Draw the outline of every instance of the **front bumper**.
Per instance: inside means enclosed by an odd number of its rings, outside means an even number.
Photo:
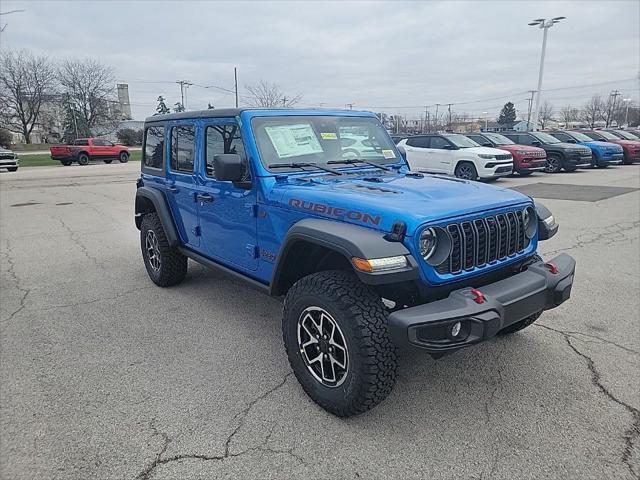
[[[0,158],[0,168],[14,168],[19,166],[19,161],[17,157],[13,158]]]
[[[488,167],[487,166],[481,167],[478,172],[479,178],[493,178],[503,176],[507,176],[512,174],[514,166],[513,161],[506,162],[488,162],[493,165]]]
[[[538,262],[531,264],[527,270],[502,280],[481,287],[482,303],[472,288],[465,288],[451,292],[447,298],[429,303],[393,312],[389,317],[390,335],[395,344],[399,346],[420,348],[435,356],[441,356],[486,340],[494,336],[502,329],[541,311],[555,308],[569,299],[575,273],[575,260],[567,254],[561,254],[548,263]],[[451,337],[451,329],[457,322],[461,323],[460,333],[455,337]],[[552,273],[549,263],[556,267],[556,273]]]
[[[586,167],[591,166],[593,158],[592,153],[583,155],[575,154],[568,154],[565,160],[565,165],[567,166],[579,168],[580,167]]]

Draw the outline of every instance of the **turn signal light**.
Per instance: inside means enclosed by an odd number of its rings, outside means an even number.
[[[396,256],[392,257],[388,257],[372,259],[365,259],[353,256],[351,260],[354,267],[359,270],[364,272],[371,273],[390,270],[401,269],[407,267],[407,260],[405,256]]]

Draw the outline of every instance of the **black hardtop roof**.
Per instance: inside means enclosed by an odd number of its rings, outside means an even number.
[[[195,111],[187,111],[176,113],[163,114],[150,116],[145,119],[145,123],[158,122],[184,119],[207,118],[234,117],[238,115],[243,111],[249,109],[233,108],[226,108],[224,109],[211,109]]]

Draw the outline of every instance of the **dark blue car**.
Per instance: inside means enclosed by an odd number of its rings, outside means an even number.
[[[227,273],[270,295],[284,300],[282,331],[289,362],[299,382],[312,399],[335,416],[353,416],[372,408],[389,394],[397,377],[396,347],[420,348],[436,357],[482,342],[496,335],[512,333],[531,325],[544,310],[555,308],[569,298],[574,276],[575,261],[564,253],[545,263],[536,253],[538,242],[554,235],[559,228],[550,212],[527,196],[505,188],[411,171],[377,117],[373,113],[349,111],[228,109],[152,116],[145,123],[141,175],[137,183],[135,214],[144,264],[151,280],[161,287],[176,285],[187,276],[188,259]],[[194,301],[184,288],[185,302]],[[251,354],[250,341],[242,354]]]

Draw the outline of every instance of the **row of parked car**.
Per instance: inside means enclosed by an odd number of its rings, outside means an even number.
[[[393,139],[413,170],[451,175],[470,180],[491,179],[516,173],[525,176],[537,171],[556,173],[562,171],[573,171],[579,168],[604,168],[612,164],[629,164],[640,160],[640,131],[627,130],[555,130],[553,131],[523,132],[512,131],[499,133],[479,132],[465,134],[441,133],[414,135],[392,135]]]

